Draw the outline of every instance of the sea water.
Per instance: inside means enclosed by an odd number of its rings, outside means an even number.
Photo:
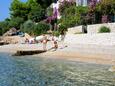
[[[19,56],[21,57],[16,56],[12,56],[9,54],[0,53],[0,86],[115,86],[115,73],[113,72],[109,72],[108,70],[110,66],[111,65],[104,65],[88,63],[79,62],[75,62],[63,60],[43,58],[38,57],[34,56]]]

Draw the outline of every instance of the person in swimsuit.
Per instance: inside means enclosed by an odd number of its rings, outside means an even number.
[[[57,41],[54,41],[54,49],[57,50],[58,46],[58,45]]]

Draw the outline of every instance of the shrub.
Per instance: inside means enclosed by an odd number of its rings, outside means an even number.
[[[60,19],[58,24],[62,24],[64,27],[65,28],[67,29],[68,28],[76,26],[76,25],[85,24],[86,22],[84,17],[88,11],[88,7],[84,7],[80,6],[76,7],[76,4],[73,2],[64,1],[61,5],[60,3],[59,10],[61,15],[61,19]]]
[[[58,30],[59,32],[63,31],[67,31],[67,26],[64,25],[64,24],[60,24],[62,25],[59,25],[59,29]]]
[[[111,32],[109,28],[104,26],[103,26],[99,29],[99,33],[104,33]]]
[[[40,22],[36,24],[30,20],[26,21],[22,26],[21,24],[21,31],[25,32],[31,35],[39,35],[44,33],[48,33],[47,32],[50,28],[49,24],[43,23],[45,22]]]
[[[46,33],[47,33],[47,32],[50,28],[49,24],[43,23],[45,22],[39,22],[36,26],[35,24],[34,31],[35,36],[36,35],[40,35]]]
[[[53,31],[53,35],[58,37],[60,34],[60,32],[58,31]]]
[[[21,24],[21,31],[25,32],[31,35],[35,34],[34,33],[34,22],[33,22],[30,20],[26,21],[22,26]]]
[[[2,35],[10,29],[9,22],[10,21],[2,21],[4,22],[0,22],[0,29],[1,35]]]
[[[15,17],[17,18],[12,18],[9,23],[10,28],[11,27],[15,27],[16,29],[20,29],[20,25],[24,23],[24,19],[19,17]]]
[[[63,17],[59,20],[60,25],[61,24],[60,28],[61,28],[64,29],[62,28],[66,29],[70,27],[74,27],[74,26],[78,25],[80,18],[77,16],[67,15],[69,16]]]

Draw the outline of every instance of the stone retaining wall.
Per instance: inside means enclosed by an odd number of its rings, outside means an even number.
[[[88,25],[87,28],[87,33],[90,34],[94,34],[99,33],[99,29],[103,26],[105,26],[109,28],[110,28],[111,32],[111,33],[115,33],[115,23],[105,23],[103,24],[98,24]],[[84,33],[83,26],[81,25],[82,26],[77,26],[70,28],[68,28],[68,30],[67,35],[68,33],[71,34],[75,34]]]
[[[73,44],[90,44],[103,45],[115,45],[115,33],[100,33],[98,34],[66,34],[64,42],[66,43]]]
[[[88,34],[94,34],[99,32],[99,30],[102,26],[106,26],[106,27],[110,28],[111,32],[111,33],[115,33],[115,23],[105,23],[103,24],[99,24],[89,25],[87,26],[87,30]]]
[[[76,27],[68,28],[68,30],[67,34],[77,34],[78,32],[78,34],[83,32],[82,27],[83,26],[74,26]]]

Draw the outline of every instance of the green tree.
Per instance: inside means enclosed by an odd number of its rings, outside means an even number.
[[[79,18],[76,12],[76,7],[75,3],[66,1],[64,1],[63,4],[60,5],[59,8],[60,13],[62,17],[61,18],[59,21],[59,22],[61,25],[60,24],[59,29],[66,29],[70,27],[75,26],[78,22],[79,19],[77,18]]]
[[[34,7],[32,7],[30,12],[28,16],[28,18],[35,22],[39,22],[45,18],[45,10],[40,7],[42,6],[39,5],[33,8]]]
[[[115,14],[115,0],[101,0],[100,3],[97,4],[96,9],[98,11],[102,13],[102,15]]]
[[[0,22],[0,27],[2,36],[6,31],[8,31],[10,29],[9,22],[9,20],[5,20],[5,21]]]
[[[60,3],[59,10],[61,15],[67,15],[68,13],[66,14],[65,14],[67,9],[70,8],[74,8],[70,10],[73,10],[70,12],[69,10],[69,14],[70,13],[75,13],[75,11],[74,7],[76,7],[76,6],[75,2],[71,2],[65,1],[61,4]]]
[[[20,29],[20,25],[23,24],[24,21],[23,18],[17,17],[16,18],[12,18],[9,23],[10,28],[11,27],[14,27],[18,29]]]
[[[45,9],[51,5],[52,2],[53,4],[54,0],[36,0],[38,4],[39,3],[44,9],[45,7]]]
[[[111,19],[110,16],[115,16],[115,0],[101,0],[96,6],[96,11],[100,14],[102,19],[101,18],[101,22],[104,22],[105,23],[109,21],[107,20]],[[110,21],[111,21],[112,20],[110,20]]]
[[[12,18],[20,17],[24,19],[26,21],[27,20],[27,16],[30,10],[30,9],[27,5],[26,3],[22,2],[19,1],[21,0],[13,0],[11,4],[10,11],[11,11],[10,15],[11,13],[11,18],[14,17]]]
[[[85,19],[84,21],[83,18],[84,20],[83,15],[84,14],[86,14],[88,10],[88,7],[86,7],[78,6],[77,8],[75,2],[71,2],[65,1],[60,5],[59,10],[60,12],[62,17],[61,18],[58,23],[58,24],[62,24],[59,26],[59,29],[65,29],[65,30],[70,27],[73,27],[77,25],[84,24]]]

